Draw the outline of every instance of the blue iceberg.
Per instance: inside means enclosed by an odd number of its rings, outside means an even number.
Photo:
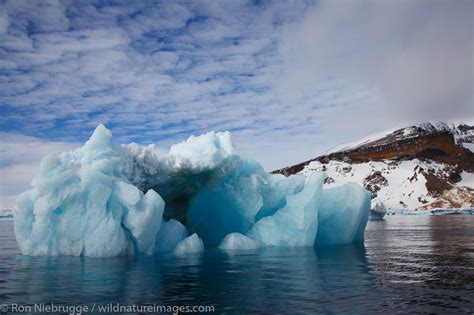
[[[194,255],[202,253],[204,250],[204,245],[202,241],[197,235],[195,232],[194,234],[179,242],[174,249],[173,252],[176,256],[183,256]]]
[[[187,228],[183,224],[176,220],[170,219],[169,221],[163,222],[161,228],[158,233],[155,242],[155,253],[164,253],[173,251],[176,248],[177,244],[186,239],[189,235]]]
[[[238,250],[254,250],[258,248],[258,245],[256,241],[242,234],[238,233],[230,233],[226,235],[226,236],[219,245],[219,249],[231,251]]]
[[[342,186],[323,191],[321,206],[319,210],[319,216],[320,224],[316,239],[316,245],[325,245],[346,244],[348,243],[362,241],[366,225],[369,217],[371,196],[369,191],[354,183],[349,183]]]
[[[370,208],[370,194],[357,184],[351,184],[330,190],[323,190],[324,173],[315,173],[308,177],[302,175],[286,176],[267,173],[259,163],[236,155],[228,132],[219,133],[211,132],[172,146],[168,154],[158,155],[152,146],[142,147],[135,144],[111,145],[111,132],[100,124],[84,146],[76,150],[43,158],[39,172],[32,182],[32,188],[19,196],[14,211],[16,237],[22,253],[26,255],[81,255],[95,257],[173,252],[179,256],[202,251],[204,247],[219,247],[223,249],[253,249],[265,246],[312,246],[316,244],[335,244],[362,241]]]

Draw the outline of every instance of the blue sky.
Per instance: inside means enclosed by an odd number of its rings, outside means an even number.
[[[120,140],[158,141],[183,134],[201,133],[211,129],[243,129],[259,123],[257,113],[270,103],[269,98],[257,98],[270,89],[268,78],[276,75],[275,65],[280,61],[276,55],[279,30],[283,24],[293,21],[302,14],[306,5],[302,2],[294,6],[267,5],[262,2],[241,3],[234,1],[215,3],[214,1],[179,3],[174,1],[154,2],[127,1],[55,2],[14,1],[6,4],[8,37],[2,44],[4,60],[2,90],[2,130],[45,138],[76,141],[85,139],[100,121],[113,129]]]
[[[173,143],[212,130],[231,130],[238,152],[257,159],[269,170],[313,157],[339,143],[356,139],[377,131],[429,120],[472,120],[473,50],[473,5],[471,1],[423,0],[389,1],[30,1],[0,1],[0,135],[2,139],[0,170],[2,179],[0,195],[11,198],[26,187],[42,155],[75,147],[89,136],[97,124],[104,123],[113,133],[116,142],[156,143],[163,151]]]

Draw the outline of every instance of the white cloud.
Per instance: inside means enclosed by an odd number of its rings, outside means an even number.
[[[371,118],[375,109],[378,121],[372,122],[381,125],[406,124],[431,120],[461,119],[467,116],[474,116],[474,89],[473,40],[474,2],[466,0],[453,1],[441,0],[429,1],[425,0],[389,1],[362,0],[358,1],[322,1],[308,13],[302,22],[287,29],[281,47],[285,62],[285,74],[279,84],[288,100],[297,100],[302,95],[310,95],[316,86],[329,77],[364,86],[379,98],[377,107],[359,105],[360,114]],[[330,115],[327,119],[337,122],[338,116]],[[365,123],[367,119],[358,120]]]
[[[79,146],[77,143],[59,142],[48,141],[28,136],[3,132],[0,132],[0,137],[1,141],[0,152],[0,208],[10,208],[17,194],[27,189],[30,185],[31,181],[38,171],[41,158],[48,154],[58,153],[70,150]]]
[[[454,119],[472,116],[472,2],[460,0],[453,4],[445,0],[373,1],[308,2],[302,1],[279,1],[256,4],[246,1],[153,2],[148,1],[108,4],[106,0],[102,4],[50,1],[7,1],[0,4],[0,130],[4,131],[2,145],[17,143],[23,147],[5,153],[10,164],[2,164],[4,180],[24,189],[33,175],[14,176],[17,164],[32,172],[44,152],[69,148],[69,142],[84,142],[98,123],[105,123],[113,132],[117,142],[157,143],[162,148],[191,136],[213,130],[231,130],[239,152],[260,161],[269,170],[311,158],[338,143],[353,140],[379,130],[429,119]],[[9,195],[7,187],[5,183],[0,194]],[[30,143],[46,143],[37,148]],[[33,137],[19,139],[20,134]]]

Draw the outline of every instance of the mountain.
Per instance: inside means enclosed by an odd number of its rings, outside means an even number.
[[[402,209],[419,210],[439,208],[474,208],[474,126],[465,124],[431,123],[424,123],[418,125],[374,135],[356,142],[338,146],[320,156],[302,163],[273,171],[287,176],[291,174],[306,174],[316,171],[325,171],[328,175],[325,182],[326,188],[336,187],[349,182],[357,182],[372,192],[372,201],[381,200],[390,209]]]

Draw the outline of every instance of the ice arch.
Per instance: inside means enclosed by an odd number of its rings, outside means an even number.
[[[23,255],[81,255],[99,257],[107,257],[127,254],[177,252],[182,255],[188,251],[194,253],[202,251],[203,246],[219,246],[227,250],[253,248],[261,246],[311,246],[320,239],[325,243],[346,243],[361,240],[367,221],[370,204],[370,194],[355,184],[327,191],[322,189],[325,173],[314,174],[309,177],[298,175],[287,177],[266,172],[260,164],[235,154],[229,132],[219,133],[211,132],[173,145],[168,154],[158,155],[152,146],[144,148],[132,143],[120,146],[111,144],[111,132],[100,124],[84,146],[76,150],[46,157],[42,161],[39,172],[32,182],[32,188],[19,196],[14,211],[16,237]]]

